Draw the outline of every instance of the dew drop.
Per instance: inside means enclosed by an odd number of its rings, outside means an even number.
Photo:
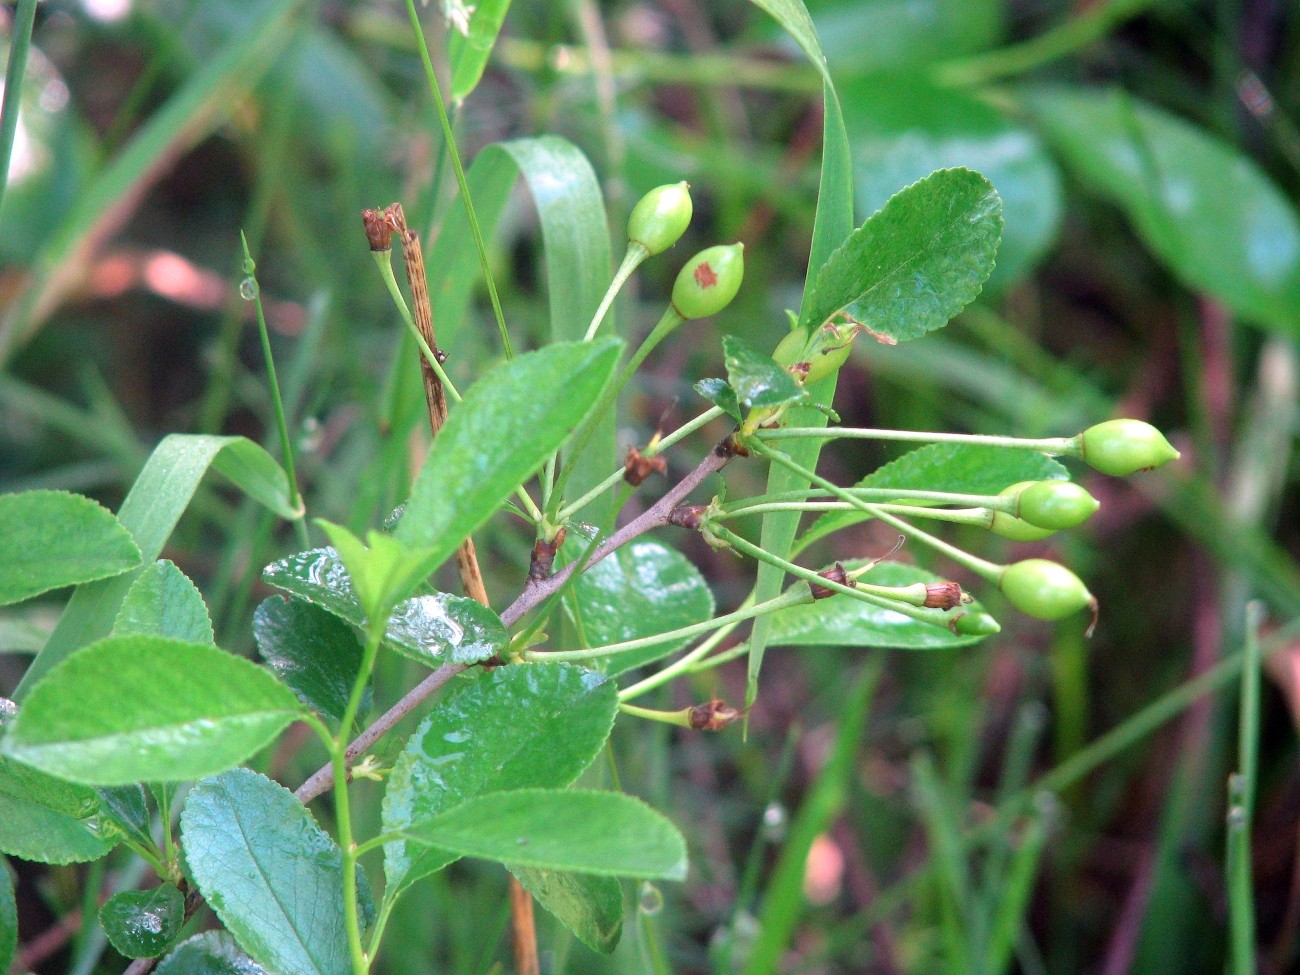
[[[250,276],[243,279],[239,286],[239,292],[242,298],[246,300],[253,300],[257,298],[259,293],[259,288],[256,279]]]
[[[648,882],[643,882],[638,891],[638,909],[642,915],[653,916],[658,915],[664,907],[664,901],[663,896],[659,888]]]

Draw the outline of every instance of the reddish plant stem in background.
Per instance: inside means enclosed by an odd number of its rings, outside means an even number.
[[[1142,849],[1132,883],[1124,900],[1118,921],[1108,942],[1101,970],[1102,975],[1126,975],[1131,970],[1143,924],[1146,907],[1154,885],[1156,858],[1154,846],[1155,840],[1151,839]]]
[[[9,971],[16,974],[28,972],[47,958],[59,951],[80,930],[82,923],[82,911],[78,908],[71,911],[55,924],[38,935],[21,947]]]

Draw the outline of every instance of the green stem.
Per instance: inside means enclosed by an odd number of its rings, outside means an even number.
[[[575,514],[606,491],[615,486],[624,479],[624,470],[620,468],[573,503],[560,508],[556,515],[556,523],[562,525]],[[665,436],[659,441],[657,452],[662,452],[724,413],[721,408],[713,407]]]
[[[763,603],[741,608],[731,613],[699,623],[647,637],[582,650],[542,652],[525,652],[522,659],[532,662],[581,661],[601,658],[628,651],[680,639],[688,639],[715,629],[740,622],[790,606],[813,602],[812,594],[801,586]]]
[[[347,748],[350,731],[356,719],[367,683],[371,675],[384,634],[387,614],[375,614],[382,623],[370,626],[359,670],[340,721],[337,735],[329,737],[334,780],[333,785],[336,819],[343,864],[342,877],[346,932],[354,975],[367,975],[369,962],[362,943],[356,884],[356,866],[359,853],[353,837],[348,784]]]
[[[752,449],[805,478],[859,510],[895,528],[909,537],[922,542],[943,553],[988,581],[996,582],[1004,567],[979,558],[915,527],[876,506],[860,501],[826,479],[803,467],[781,451],[774,450],[755,438],[751,438],[745,443]]]
[[[780,558],[717,524],[710,522],[709,531],[743,553],[772,565],[808,582],[864,602],[906,615],[918,621],[946,629],[952,619],[946,611],[925,608],[917,603],[919,590],[914,587],[895,588],[874,586],[858,582],[852,587],[840,584],[804,567]]]
[[[1260,652],[1259,627],[1263,606],[1253,603],[1248,606],[1240,695],[1238,766],[1237,773],[1229,778],[1227,825],[1227,878],[1233,975],[1251,975],[1257,970],[1255,942],[1256,917],[1251,872],[1251,830],[1257,778],[1260,723]]]
[[[295,523],[295,529],[300,543],[304,548],[308,546],[309,541],[303,516],[304,510],[295,471],[293,447],[288,432],[285,412],[274,361],[258,283],[254,273],[255,267],[245,234],[241,229],[240,235],[244,256],[244,268],[247,274],[246,280],[252,282],[254,303],[267,376],[282,452],[284,467],[288,479],[289,499],[292,506],[301,512]]]
[[[988,528],[990,512],[986,509],[948,509],[911,505],[879,504],[878,509],[893,513]],[[757,504],[731,512],[724,511],[713,516],[713,521],[721,521],[742,516],[784,511],[813,512],[849,511],[858,509],[845,502],[778,502]]]
[[[930,491],[854,487],[841,489],[846,493],[861,500],[885,502],[914,500],[948,504],[974,505],[1015,515],[1017,508],[1017,498],[998,495],[991,496]],[[799,491],[784,492],[728,502],[721,505],[722,512],[728,515],[743,513],[755,513],[752,509],[774,503],[805,501],[828,494],[824,489],[816,488]]]
[[[9,53],[9,59],[5,76],[3,105],[0,109],[0,207],[2,207],[5,188],[8,182],[9,165],[20,111],[25,73],[35,15],[37,0],[19,0],[15,11]]]
[[[425,74],[439,118],[475,246],[502,342],[504,353],[507,359],[513,358],[513,351],[498,293],[489,263],[484,240],[471,197],[467,181],[441,91],[429,54],[417,13],[414,0],[406,0],[408,15]]]
[[[628,249],[601,302],[585,334],[583,341],[589,341],[593,339],[603,321],[608,309],[626,281],[635,270],[649,255],[644,245],[636,241],[629,241]]]
[[[924,443],[957,443],[1039,451],[1054,456],[1059,455],[1080,456],[1079,437],[1030,439],[1003,436],[891,430],[885,429],[834,427],[786,427],[769,430],[760,430],[755,434],[760,440],[803,439],[862,439]]]
[[[680,675],[691,671],[694,663],[707,655],[731,633],[739,625],[741,620],[718,629],[700,644],[672,664],[649,676],[641,681],[621,690],[618,695],[620,702],[631,700],[672,680]],[[754,597],[752,591],[742,605],[741,609],[752,605]]]
[[[642,708],[637,706],[620,702],[618,708],[620,712],[645,719],[682,727],[690,728],[689,716],[686,711],[678,711],[668,712],[659,710]]]

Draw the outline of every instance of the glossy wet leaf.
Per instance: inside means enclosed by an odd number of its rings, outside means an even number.
[[[638,539],[587,569],[574,585],[582,632],[591,647],[637,639],[702,622],[714,616],[714,598],[704,578],[691,562],[674,549],[650,539]],[[672,654],[687,642],[681,639],[605,658],[605,672],[614,676]]]
[[[991,182],[1002,201],[1005,225],[988,289],[1000,290],[1032,269],[1056,239],[1061,215],[1061,189],[1059,171],[1035,130],[1022,122],[1012,120],[982,100],[957,90],[929,85],[921,78],[909,76],[893,79],[856,77],[841,86],[846,121],[853,147],[857,209],[864,218],[881,208],[895,192],[941,168],[963,167],[979,173]]]
[[[594,405],[614,373],[622,343],[616,340],[597,340],[590,343],[555,343],[535,352],[522,354],[487,371],[467,392],[453,410],[429,450],[395,534],[408,545],[431,549],[426,562],[428,572],[440,565],[522,485],[568,437]]]
[[[498,616],[490,609],[473,600],[444,593],[434,593],[414,597],[397,605],[388,621],[385,642],[399,652],[428,666],[436,666],[446,663],[475,663],[490,657],[507,645],[508,637]],[[263,577],[266,582],[313,604],[364,632],[367,624],[365,614],[357,598],[347,571],[333,548],[322,548],[299,553],[271,564],[264,570]]]
[[[954,443],[934,443],[912,450],[861,479],[854,487],[928,491],[943,491],[962,494],[995,495],[1008,486],[1023,481],[1069,479],[1069,472],[1060,462],[1035,451],[999,448],[995,446]],[[833,532],[868,519],[867,515],[857,511],[833,511],[821,515],[799,540],[798,550]]]
[[[115,894],[100,908],[99,919],[110,942],[119,953],[129,958],[155,957],[163,953],[179,933],[184,920],[184,897],[173,884],[165,883],[149,890],[128,890]]]
[[[591,949],[610,955],[617,946],[622,932],[623,912],[623,897],[620,882],[611,877],[515,866],[510,871],[540,905],[553,915]]]
[[[63,491],[41,490],[0,495],[0,606],[14,603],[53,589],[116,576],[140,564],[141,554],[129,531],[108,510],[89,498]]]
[[[188,873],[208,903],[242,947],[257,962],[271,972],[292,972],[296,975],[352,975],[345,933],[342,888],[342,854],[334,842],[316,823],[307,809],[286,789],[249,769],[234,769],[198,783],[190,793],[181,816],[181,834]]]
[[[842,595],[790,607],[771,614],[770,646],[831,646],[936,650],[968,646],[980,641],[982,637],[958,635],[943,627],[922,623],[902,614]],[[883,561],[861,578],[862,582],[884,586],[902,586],[940,581],[940,577],[912,565]],[[863,560],[845,561],[846,568],[853,569],[863,564]],[[969,612],[983,611],[978,601],[964,608]]]
[[[0,971],[8,971],[16,953],[18,934],[18,926],[17,909],[12,880],[7,864],[0,860]]]
[[[212,646],[151,636],[112,636],[75,653],[53,670],[33,689],[0,745],[5,755],[69,780],[107,786],[146,781],[178,781],[196,778],[231,767],[266,745],[304,710],[292,693],[265,670]]]
[[[150,634],[194,642],[213,644],[215,639],[206,604],[195,585],[169,560],[159,560],[138,573],[119,610],[113,628],[114,635]]]
[[[209,468],[219,470],[244,493],[284,518],[298,518],[302,513],[289,504],[287,478],[273,459],[259,446],[243,437],[173,434],[164,438],[151,454],[119,510],[118,519],[131,533],[145,562],[155,561]],[[122,602],[135,579],[134,572],[80,586],[71,598],[50,638],[25,673],[14,694],[19,701],[46,672],[72,652],[108,634]]]
[[[815,289],[800,318],[802,324],[819,325],[835,318],[852,318],[887,341],[907,341],[941,327],[978,295],[993,267],[1002,228],[1001,201],[991,184],[980,174],[964,169],[941,170],[895,193],[887,203],[848,237],[817,275]]]
[[[1300,222],[1290,201],[1247,156],[1198,127],[1118,90],[1070,90],[1046,88],[1027,91],[1025,101],[1039,127],[1071,168],[1090,186],[1122,208],[1146,243],[1190,289],[1217,297],[1243,318],[1293,336],[1300,335]]]
[[[622,793],[581,790],[524,789],[473,798],[431,819],[416,821],[404,831],[410,839],[439,847],[454,853],[514,865],[606,875],[684,880],[687,866],[685,841],[669,820],[640,800]]]
[[[515,665],[499,668],[459,685],[441,701],[410,737],[389,778],[383,806],[383,831],[401,831],[415,821],[429,819],[475,796],[528,787],[559,787],[571,784],[594,759],[610,733],[617,710],[617,688],[602,676],[573,664]],[[453,855],[399,841],[385,845],[385,874],[391,887],[399,889],[452,861]]]
[[[742,411],[735,391],[729,386],[725,380],[718,378],[707,378],[697,382],[693,387],[697,393],[716,406],[722,409],[739,423],[742,418]]]
[[[153,847],[152,826],[150,813],[144,788],[138,784],[99,789],[101,819],[118,830],[126,837],[148,848]]]
[[[192,937],[178,945],[154,970],[157,975],[268,975],[267,971],[251,959],[238,945],[230,933],[226,931],[207,931]]]
[[[803,398],[803,391],[790,374],[769,356],[761,353],[738,336],[728,335],[723,338],[724,360],[730,386],[742,405],[755,408],[780,406]]]
[[[421,564],[426,554],[422,550],[409,548],[385,532],[370,530],[364,541],[342,526],[318,518],[317,523],[329,537],[338,559],[343,562],[354,594],[365,618],[387,617],[395,605],[421,587],[424,580]]]
[[[353,629],[337,617],[303,599],[274,596],[264,601],[254,613],[253,630],[258,649],[271,671],[307,705],[319,714],[337,723],[342,718],[361,665],[363,649]],[[368,709],[371,692],[369,686],[362,701],[361,714]]]
[[[101,799],[94,789],[58,779],[7,758],[0,758],[0,851],[28,861],[59,864],[97,860],[118,844],[119,836],[115,829],[105,828],[100,816]]]

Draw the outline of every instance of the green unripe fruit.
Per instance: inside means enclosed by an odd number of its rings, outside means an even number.
[[[994,533],[1014,541],[1037,541],[1048,537],[1055,533],[1055,529],[1039,526],[1014,515],[999,511],[994,511],[988,528]],[[1020,482],[1006,487],[998,495],[1012,498],[1038,482]]]
[[[1113,476],[1125,476],[1140,470],[1148,470],[1180,457],[1180,454],[1153,425],[1134,419],[1116,419],[1097,424],[1084,431],[1078,438],[1081,457],[1094,469]]]
[[[824,325],[811,336],[808,329],[801,327],[791,330],[778,345],[772,358],[781,365],[788,367],[802,361],[808,364],[807,372],[799,374],[804,385],[810,385],[836,373],[848,359],[855,338],[860,330],[856,325]]]
[[[952,628],[958,635],[991,636],[1000,632],[1000,624],[989,614],[981,612],[968,612],[959,615],[952,622]]]
[[[659,254],[677,242],[689,225],[693,212],[693,206],[687,182],[683,181],[678,183],[659,186],[646,193],[637,203],[631,212],[628,223],[628,240],[643,245],[649,255]]]
[[[1088,519],[1100,507],[1100,503],[1083,487],[1073,482],[1061,480],[1033,482],[1021,491],[1019,497],[1019,517],[1025,522],[1044,529],[1062,530],[1076,527]]]
[[[1080,580],[1071,571],[1056,563],[1041,559],[1028,559],[1006,566],[999,579],[999,588],[1016,608],[1030,616],[1046,620],[1057,620],[1068,616],[1089,605],[1095,605],[1095,599]]]
[[[736,295],[743,279],[743,244],[738,243],[731,245],[717,245],[699,252],[680,270],[674,285],[671,301],[673,308],[685,319],[696,319],[714,315],[726,307]]]
[[[835,345],[825,346],[815,352],[809,359],[809,368],[804,381],[806,385],[811,385],[836,373],[847,360],[851,351],[853,340],[851,335],[848,339]]]

